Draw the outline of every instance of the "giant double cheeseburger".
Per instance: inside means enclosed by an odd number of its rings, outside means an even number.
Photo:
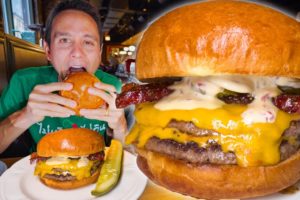
[[[81,128],[71,128],[57,131],[46,135],[38,142],[36,154],[30,159],[37,160],[35,171],[35,175],[39,176],[40,180],[47,186],[60,189],[72,189],[84,186],[96,182],[99,175],[104,158],[104,150],[105,146],[103,137],[96,132],[89,129]]]
[[[154,182],[176,192],[200,198],[214,199],[225,198],[243,198],[267,195],[281,190],[296,183],[300,177],[300,79],[300,33],[300,24],[293,19],[273,9],[252,3],[233,1],[209,1],[182,6],[167,13],[151,24],[144,34],[138,49],[136,63],[136,75],[141,80],[159,81],[161,77],[180,77],[181,81],[169,82],[158,82],[142,85],[131,84],[125,87],[116,102],[118,107],[124,107],[130,104],[137,104],[135,112],[136,123],[126,139],[127,144],[134,144],[138,153],[138,167]]]

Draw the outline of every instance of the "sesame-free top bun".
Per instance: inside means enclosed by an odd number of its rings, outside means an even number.
[[[65,129],[61,130],[51,133],[46,134],[39,142],[37,146],[37,152],[38,156],[44,157],[63,156],[80,156],[87,155],[99,152],[105,149],[105,145],[104,140],[102,136],[98,133],[89,129],[83,128],[71,128],[69,129]]]
[[[187,76],[200,76],[220,74],[243,74],[296,77],[300,79],[300,23],[288,16],[271,8],[252,3],[233,1],[224,1],[210,1],[191,4],[173,10],[161,17],[147,28],[138,47],[136,63],[136,73],[138,78],[142,79],[158,77]]]
[[[73,87],[72,90],[66,91],[68,90],[61,91],[60,94],[62,96],[76,101],[77,103],[77,107],[73,109],[75,110],[78,115],[81,108],[92,109],[98,108],[101,106],[105,103],[103,99],[99,97],[88,93],[88,89],[89,87],[93,87],[95,83],[100,82],[100,80],[95,76],[94,75],[87,72],[75,72],[68,75],[63,82],[73,83]]]

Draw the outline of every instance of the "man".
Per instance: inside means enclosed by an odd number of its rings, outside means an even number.
[[[127,130],[126,121],[124,115],[124,110],[116,108],[115,103],[116,93],[121,89],[121,82],[114,76],[107,74],[100,70],[97,70],[101,60],[101,46],[99,17],[95,8],[85,1],[75,0],[68,0],[60,3],[54,8],[47,19],[44,46],[47,58],[51,62],[53,66],[46,66],[34,68],[29,68],[18,71],[13,75],[8,86],[3,92],[0,99],[0,153],[4,151],[12,142],[26,130],[29,129],[31,135],[36,143],[47,133],[66,128],[75,127],[83,127],[95,130],[102,134],[110,127],[113,131],[114,137],[121,139]],[[76,102],[59,96],[57,92],[61,90],[68,90],[72,89],[72,84],[68,83],[62,83],[61,80],[69,73],[75,71],[85,71],[95,74],[102,82],[89,89],[90,94],[99,96],[107,102],[108,106],[95,109],[80,109],[80,116],[75,116],[74,112],[71,108],[76,106]]]

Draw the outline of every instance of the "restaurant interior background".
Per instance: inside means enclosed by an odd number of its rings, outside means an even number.
[[[175,7],[183,4],[195,2],[191,0],[88,0],[97,7],[101,18],[104,44],[103,47],[102,62],[100,68],[121,78],[124,83],[127,82],[137,81],[134,76],[135,60],[135,56],[139,41],[144,31],[150,23],[165,12]],[[44,54],[42,47],[42,39],[45,21],[51,9],[58,0],[1,0],[0,17],[0,94],[3,89],[8,83],[11,76],[16,70],[32,66],[39,66],[49,64]],[[256,2],[263,3],[282,10],[287,13],[292,17],[300,19],[300,0],[257,0]],[[24,156],[28,154],[28,150],[31,143],[31,137],[27,134],[22,134],[4,153],[0,154],[0,158],[19,156]]]

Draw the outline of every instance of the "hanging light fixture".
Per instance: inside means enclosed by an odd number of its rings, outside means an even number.
[[[111,39],[110,35],[105,35],[105,39],[104,37],[105,41],[110,41]]]

